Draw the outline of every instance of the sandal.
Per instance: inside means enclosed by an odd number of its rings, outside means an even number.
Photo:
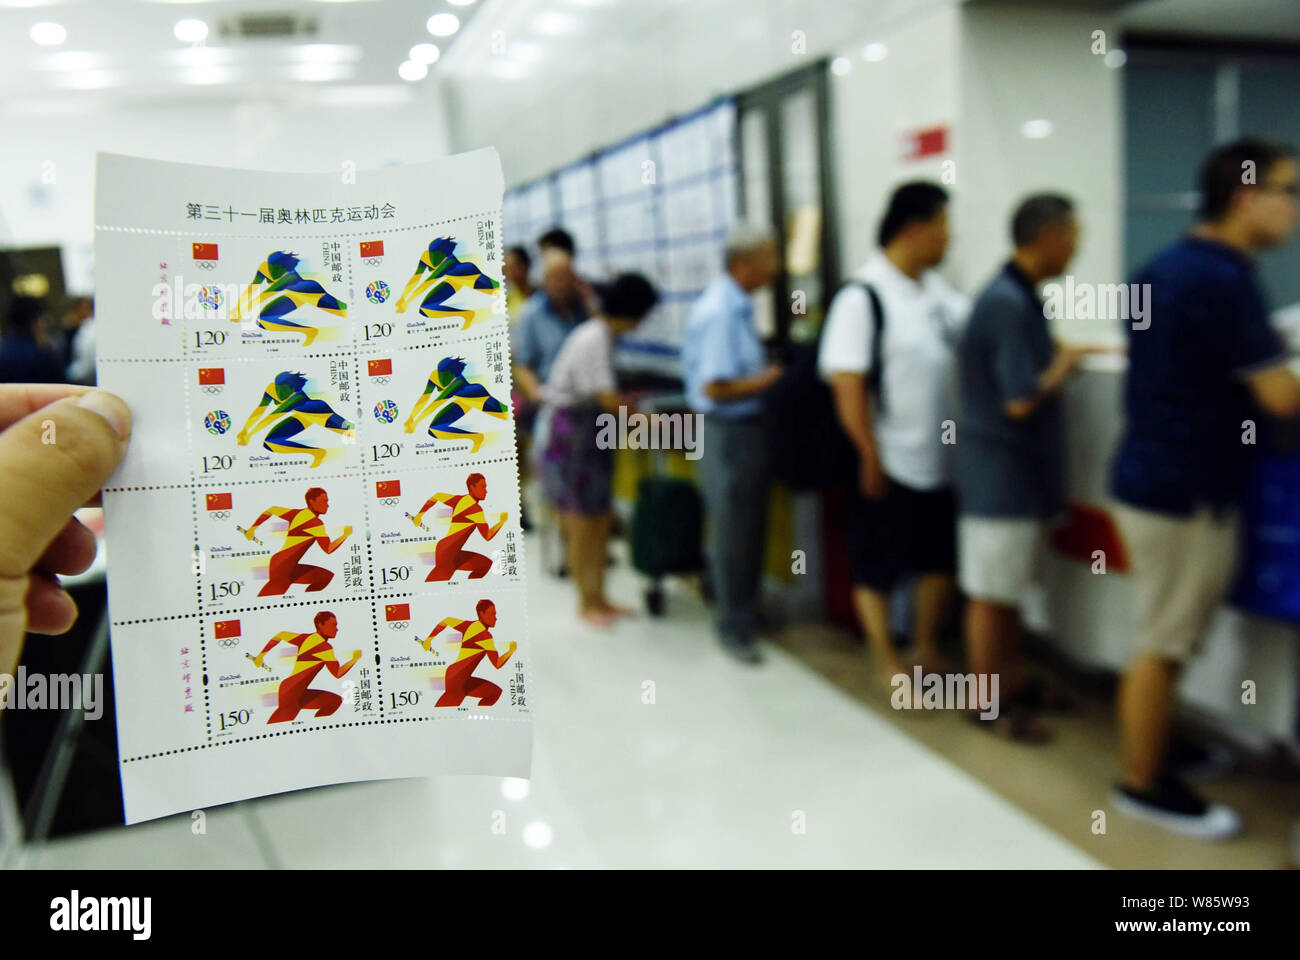
[[[1071,694],[1044,681],[1041,677],[1035,676],[1026,682],[1024,686],[1009,698],[1013,704],[1034,711],[1039,711],[1056,714],[1073,714],[1079,710],[1079,701]]]
[[[1052,732],[1041,725],[1034,713],[1020,705],[1012,704],[1001,712],[998,717],[990,720],[983,719],[979,711],[973,710],[966,711],[967,718],[989,732],[1013,741],[1030,744],[1044,744],[1052,739]]]

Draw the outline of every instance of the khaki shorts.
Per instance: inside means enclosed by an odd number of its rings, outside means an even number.
[[[1016,608],[1020,607],[1038,568],[1046,533],[1046,522],[1040,519],[961,516],[958,521],[958,575],[961,588],[971,598]]]
[[[1137,621],[1136,640],[1138,650],[1182,663],[1199,650],[1212,617],[1225,598],[1234,573],[1237,548],[1237,518],[1234,512],[1216,516],[1206,507],[1189,517],[1170,516],[1116,503],[1114,513],[1131,562],[1131,575],[1135,581]]]

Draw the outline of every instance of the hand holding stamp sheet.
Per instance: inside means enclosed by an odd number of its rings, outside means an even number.
[[[487,150],[356,175],[261,173],[100,154],[97,167],[96,239],[99,384],[126,400],[136,421],[127,458],[105,488],[106,553],[121,775],[127,823],[257,796],[338,782],[442,774],[529,775],[531,748],[524,583],[500,229],[502,179],[496,152]]]

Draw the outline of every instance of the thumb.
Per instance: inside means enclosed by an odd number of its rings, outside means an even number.
[[[32,413],[0,433],[0,487],[5,497],[0,506],[0,577],[24,576],[75,512],[96,494],[123,457],[132,420],[128,409],[118,397],[104,391],[92,390],[78,396],[65,398]]]
[[[26,597],[32,568],[75,511],[93,497],[123,457],[132,417],[122,400],[104,391],[90,390],[75,397],[65,398],[31,413],[0,433],[0,488],[5,498],[0,503],[0,672],[9,673],[16,664],[27,625]]]

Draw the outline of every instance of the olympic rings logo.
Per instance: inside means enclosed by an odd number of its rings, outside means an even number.
[[[210,518],[221,520],[228,519],[231,515],[231,511],[209,511],[208,514]]]
[[[209,271],[215,269],[217,261],[197,260],[194,262],[196,267],[200,269]]]
[[[384,385],[388,384],[391,380],[391,376],[373,376],[371,379],[373,383]]]
[[[391,507],[396,505],[399,502],[400,498],[388,497],[390,498],[379,498],[379,503],[385,506]]]
[[[223,387],[218,385],[208,385],[201,388],[203,392],[209,395],[217,395],[223,392]]]
[[[382,257],[376,257],[374,258],[366,258],[363,262],[368,266],[375,267],[382,263]]]
[[[411,621],[391,621],[386,625],[393,630],[406,630],[410,622]]]
[[[239,638],[233,637],[228,637],[217,640],[218,645],[223,648],[229,649],[239,644]]]

